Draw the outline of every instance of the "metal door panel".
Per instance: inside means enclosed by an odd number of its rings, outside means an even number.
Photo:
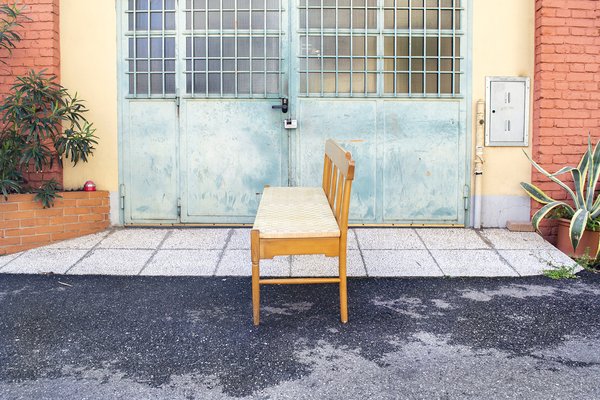
[[[386,101],[384,106],[385,122],[382,145],[383,149],[383,218],[385,222],[456,223],[464,223],[464,210],[461,189],[465,181],[465,163],[464,159],[465,135],[460,123],[460,102],[439,101],[403,102]]]
[[[147,101],[137,100],[129,102],[127,116],[128,126],[125,147],[127,153],[124,159],[126,164],[125,185],[127,195],[125,205],[125,223],[140,222],[176,222],[178,218],[177,211],[178,185],[178,134],[177,113],[175,101],[159,100]]]
[[[297,131],[298,143],[299,186],[320,186],[322,181],[324,145],[327,138],[332,138],[340,142],[342,146],[351,152],[356,162],[357,166],[351,202],[350,219],[362,222],[376,222],[376,172],[377,104],[376,100],[343,100],[299,99],[298,116],[300,123]]]
[[[184,177],[181,222],[249,223],[253,221],[258,205],[259,195],[265,185],[278,186],[287,186],[288,152],[287,136],[283,131],[282,112],[270,109],[274,101],[266,100],[183,100],[182,105],[182,153]]]

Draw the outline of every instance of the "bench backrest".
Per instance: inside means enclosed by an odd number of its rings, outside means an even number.
[[[346,151],[330,138],[326,143],[322,186],[339,226],[341,231],[346,231],[348,224],[348,217],[352,184],[354,177],[355,164],[350,152]]]

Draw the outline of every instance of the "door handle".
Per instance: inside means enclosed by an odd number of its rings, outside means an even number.
[[[281,98],[281,105],[274,105],[273,104],[272,109],[281,109],[282,113],[287,113],[288,111],[288,98]]]

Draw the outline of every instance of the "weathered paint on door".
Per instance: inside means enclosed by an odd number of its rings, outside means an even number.
[[[287,186],[288,172],[288,149],[287,136],[282,127],[283,121],[281,113],[270,108],[277,102],[266,100],[189,100],[182,102],[182,173],[184,178],[181,222],[222,223],[251,223],[256,213],[260,194],[264,185],[277,186]]]
[[[463,224],[465,220],[466,145],[465,58],[460,49],[465,36],[465,1],[443,0],[434,2],[374,0],[305,0],[273,1],[223,0],[214,2],[166,0],[162,2],[145,2],[147,9],[133,10],[123,1],[125,62],[123,69],[129,72],[129,90],[140,86],[147,92],[127,96],[123,110],[123,182],[125,186],[125,223],[181,222],[186,223],[252,223],[263,185],[320,185],[324,142],[333,137],[352,152],[357,164],[350,219],[355,223],[434,224]],[[154,73],[138,68],[138,42],[152,48],[155,39],[160,39],[162,91],[152,93]],[[286,115],[273,108],[281,97],[289,98],[290,110]],[[152,24],[152,15],[159,12],[165,22],[172,13],[174,23]],[[284,117],[298,120],[298,129],[283,130]],[[151,70],[154,60],[151,48],[141,58]],[[146,30],[140,31],[136,21],[147,17]],[[163,10],[152,10],[159,3]]]
[[[125,223],[145,222],[174,223],[178,221],[178,213],[177,204],[179,185],[179,167],[178,146],[179,140],[176,101],[164,99],[147,101],[143,100],[136,100],[128,101],[124,112],[126,135],[123,135],[123,146],[124,154],[123,177],[126,185],[125,194],[127,200],[124,204],[124,213]]]

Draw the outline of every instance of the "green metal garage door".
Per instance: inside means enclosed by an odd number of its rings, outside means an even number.
[[[252,223],[263,185],[320,185],[324,140],[334,137],[351,150],[358,164],[350,217],[356,223],[463,224],[465,217],[466,147],[466,1],[452,0],[131,0],[122,2],[122,42],[121,173],[125,223]],[[282,112],[282,99],[287,103],[287,112]]]

